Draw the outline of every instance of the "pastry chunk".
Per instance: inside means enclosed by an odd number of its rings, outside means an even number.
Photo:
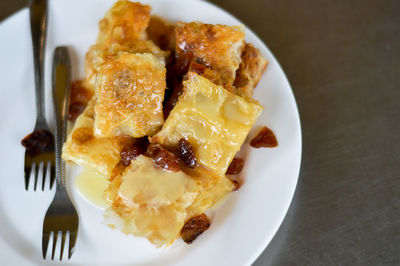
[[[132,141],[132,137],[97,138],[93,136],[94,112],[95,99],[92,99],[89,103],[84,112],[78,117],[72,130],[68,137],[66,142],[63,146],[62,156],[64,160],[73,162],[79,165],[92,170],[105,177],[105,178],[109,178],[114,168],[120,160],[120,152],[124,146]]]
[[[232,190],[232,183],[224,176],[219,176],[204,168],[199,167],[186,173],[182,171],[170,171],[154,166],[153,159],[140,155],[130,163],[122,174],[113,180],[106,191],[107,199],[110,205],[105,215],[105,223],[113,227],[117,227],[125,233],[145,237],[157,246],[170,245],[178,237],[183,226],[189,218],[202,214]]]
[[[116,56],[119,52],[140,53],[150,53],[162,59],[166,58],[170,54],[162,50],[157,46],[150,40],[138,40],[128,46],[118,44],[114,44],[108,47],[104,47],[100,44],[96,44],[90,47],[86,55],[85,60],[85,65],[86,85],[94,92],[95,90],[97,75],[101,65],[105,63],[108,59]]]
[[[166,72],[164,59],[158,58],[151,54],[135,54],[120,52],[119,54],[110,58],[100,66],[96,86],[96,95],[97,99],[95,109],[94,135],[97,137],[108,137],[124,135],[129,135],[135,137],[142,137],[146,135],[152,135],[160,128],[163,123],[162,103],[166,86],[165,76]]]
[[[234,184],[224,175],[219,175],[210,170],[204,167],[200,166],[194,169],[187,172],[197,183],[200,188],[196,197],[191,205],[187,209],[187,219],[199,215],[203,213],[223,199],[226,195],[234,189]]]
[[[235,74],[241,61],[241,55],[244,44],[244,26],[233,26],[205,24],[198,22],[184,23],[180,22],[176,29],[176,51],[177,63],[182,65],[179,68],[184,69],[192,61],[202,64],[220,73],[221,77],[221,84],[232,84],[235,78]]]
[[[150,40],[146,40],[146,29],[149,24],[151,7],[123,0],[115,3],[107,13],[105,17],[99,22],[99,30],[100,30],[96,44],[90,47],[85,59],[85,72],[88,86],[94,91],[99,66],[103,63],[108,56],[117,54],[122,51],[133,53],[151,53],[159,57],[166,57],[169,53],[163,51]]]
[[[120,0],[113,5],[110,10],[108,10],[104,18],[99,23],[99,27],[100,31],[98,36],[97,43],[103,46],[109,46],[112,44],[116,43],[127,46],[138,39],[144,39],[145,35],[145,29],[147,28],[150,18],[151,7],[147,5],[143,5],[139,3],[135,3],[125,0]]]
[[[259,50],[249,43],[246,43],[241,56],[242,61],[236,74],[236,78],[234,84],[235,88],[235,93],[244,97],[252,97],[254,89],[257,85],[261,77],[267,68],[268,62],[261,54]]]
[[[163,126],[162,130],[155,135],[150,142],[156,142],[168,147],[176,147],[180,138],[184,138],[188,140],[193,147],[198,162],[207,168],[214,171],[218,175],[224,175],[230,163],[243,143],[248,133],[263,109],[264,108],[254,101],[250,102],[211,82],[207,79],[192,72],[188,74],[188,80],[184,81],[184,91]]]
[[[107,190],[107,198],[110,203],[110,207],[107,211],[105,217],[105,222],[111,226],[119,228],[125,233],[145,237],[157,246],[168,245],[172,243],[179,235],[181,229],[186,221],[187,213],[186,209],[192,204],[198,193],[199,188],[195,181],[189,176],[181,171],[176,172],[154,167],[152,159],[144,156],[140,155],[126,168],[122,175],[114,179]]]

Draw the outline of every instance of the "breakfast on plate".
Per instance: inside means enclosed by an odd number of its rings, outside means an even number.
[[[235,157],[264,108],[251,96],[268,64],[257,48],[244,40],[244,26],[213,25],[200,22],[170,22],[160,17],[152,16],[150,6],[122,0],[115,3],[99,23],[99,33],[96,43],[89,48],[85,60],[85,79],[72,83],[72,90],[69,119],[74,123],[63,147],[63,159],[91,170],[109,181],[108,186],[104,193],[108,205],[104,214],[104,222],[111,227],[120,229],[123,233],[145,237],[157,247],[171,245],[180,235],[186,243],[191,243],[210,226],[210,220],[205,212],[222,200],[226,195],[239,188],[239,182],[226,176],[238,174],[243,167],[244,160]],[[257,147],[273,147],[277,145],[276,138],[268,128],[263,128],[250,145]]]

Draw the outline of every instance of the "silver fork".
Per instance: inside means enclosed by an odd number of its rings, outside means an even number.
[[[52,255],[51,258],[53,260],[57,242],[58,234],[61,230],[62,237],[61,241],[60,260],[62,260],[67,232],[69,232],[69,240],[68,259],[70,259],[74,250],[77,237],[79,222],[79,218],[77,212],[68,195],[65,185],[65,165],[61,157],[61,153],[62,145],[66,138],[67,114],[69,104],[70,84],[70,58],[66,47],[59,47],[55,50],[53,62],[53,99],[56,116],[56,140],[55,144],[56,150],[56,192],[53,200],[46,213],[43,224],[42,245],[42,250],[43,258],[45,260],[50,237],[53,235]]]
[[[45,130],[53,139],[53,137],[45,119],[44,94],[44,52],[47,27],[47,0],[32,0],[30,7],[30,18],[33,53],[34,65],[35,87],[36,109],[36,122],[34,132],[37,132]],[[34,190],[36,190],[39,174],[40,165],[43,164],[43,169],[42,190],[44,190],[46,173],[50,163],[50,189],[52,188],[55,176],[55,150],[54,141],[52,141],[43,151],[38,154],[32,154],[27,150],[25,151],[24,170],[25,189],[28,190],[31,173],[32,172],[34,179]]]

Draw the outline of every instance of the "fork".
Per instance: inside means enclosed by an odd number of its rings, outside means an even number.
[[[47,0],[32,0],[30,7],[30,18],[33,53],[34,65],[35,87],[36,109],[36,123],[34,128],[34,132],[41,130],[45,130],[52,136],[44,115],[45,111],[44,102],[44,52],[47,27]],[[51,142],[39,155],[32,154],[27,150],[25,151],[24,168],[24,173],[25,189],[28,190],[31,173],[33,173],[34,179],[34,190],[36,191],[37,184],[39,176],[40,165],[43,164],[42,192],[44,190],[47,170],[50,163],[50,189],[52,188],[55,177],[55,149],[54,142]]]
[[[61,149],[66,137],[67,117],[67,113],[69,104],[70,84],[70,60],[68,51],[66,47],[57,47],[54,54],[53,65],[53,72],[52,76],[53,80],[53,99],[56,117],[56,140],[55,144],[56,152],[56,192],[53,200],[46,213],[43,224],[42,245],[42,249],[43,259],[45,259],[51,234],[53,237],[52,254],[51,258],[53,261],[59,232],[61,231],[62,238],[61,241],[60,260],[62,260],[67,232],[69,232],[69,240],[68,259],[71,258],[76,242],[79,223],[79,218],[77,212],[68,195],[65,184],[65,165],[61,157]]]

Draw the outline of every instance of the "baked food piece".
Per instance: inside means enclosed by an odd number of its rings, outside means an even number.
[[[105,177],[105,178],[109,178],[114,168],[120,160],[120,153],[123,147],[132,141],[131,137],[98,138],[94,137],[93,131],[94,119],[94,113],[95,99],[92,99],[88,104],[85,110],[77,119],[72,130],[68,136],[67,140],[63,146],[62,154],[62,158],[67,161],[71,161],[79,165],[92,170]]]
[[[147,39],[146,29],[149,25],[151,8],[149,6],[123,0],[115,3],[108,11],[103,19],[99,23],[99,31],[97,43],[89,48],[85,60],[85,73],[88,87],[94,91],[98,69],[107,57],[122,51],[133,53],[151,53],[159,57],[167,57],[169,53],[161,50],[153,41]]]
[[[250,102],[211,82],[207,79],[192,72],[188,74],[188,80],[184,81],[184,91],[174,108],[172,110],[164,124],[161,131],[151,138],[151,142],[160,144],[169,147],[176,147],[179,139],[183,137],[189,141],[193,147],[198,162],[218,175],[224,175],[231,161],[239,150],[251,128],[264,108],[254,101]]]
[[[135,158],[120,176],[114,178],[106,191],[107,199],[110,205],[105,215],[105,223],[112,227],[120,228],[124,233],[145,237],[156,246],[169,245],[178,237],[183,226],[188,219],[201,214],[217,202],[232,190],[232,183],[224,176],[218,176],[206,169],[199,167],[189,172],[165,170],[154,166],[153,159],[141,155]]]
[[[152,135],[160,128],[164,121],[163,117],[162,106],[166,85],[165,76],[166,72],[164,59],[160,58],[148,53],[142,54],[136,54],[121,52],[114,56],[110,57],[100,66],[97,78],[96,91],[96,98],[94,132],[95,137],[108,137],[124,135],[128,135],[134,137],[142,137],[148,135]]]
[[[183,69],[192,61],[202,64],[218,72],[221,77],[221,81],[220,85],[227,84],[232,84],[235,78],[235,75],[241,61],[241,55],[244,44],[244,26],[236,26],[218,25],[204,24],[200,22],[192,22],[188,23],[178,22],[176,30],[176,47],[175,51],[177,60],[178,68]]]
[[[187,208],[187,219],[201,214],[205,212],[210,208],[217,204],[222,199],[230,192],[234,190],[234,184],[224,175],[219,175],[212,171],[200,165],[193,170],[187,170],[187,174],[188,174],[195,180],[199,187],[198,193],[192,204]]]
[[[119,0],[107,12],[104,18],[99,23],[99,29],[100,31],[98,36],[97,43],[103,46],[109,46],[115,43],[128,46],[132,43],[139,39],[145,40],[145,29],[147,28],[150,18],[151,7],[150,6],[132,2],[125,0]]]
[[[199,188],[194,180],[182,171],[175,172],[169,171],[154,167],[152,159],[144,156],[140,155],[126,168],[122,175],[114,179],[106,191],[107,199],[110,203],[110,207],[106,212],[105,219],[105,223],[113,227],[119,228],[125,233],[146,237],[150,241],[157,246],[168,245],[172,243],[178,236],[187,216],[186,208],[191,205],[198,193]]]
[[[246,43],[241,56],[242,61],[239,66],[239,68],[236,73],[236,77],[233,85],[235,88],[234,93],[244,97],[251,98],[253,94],[254,89],[257,85],[259,81],[266,69],[268,65],[268,61],[261,55],[260,51],[251,44],[250,43]]]
[[[167,57],[169,53],[162,50],[150,40],[138,40],[128,46],[122,45],[116,43],[111,45],[107,47],[97,44],[91,46],[86,54],[85,61],[85,71],[86,81],[85,83],[88,88],[90,88],[94,93],[96,84],[98,71],[101,65],[105,63],[108,59],[116,56],[119,52],[138,53],[150,53],[154,55],[159,58],[163,59]]]

